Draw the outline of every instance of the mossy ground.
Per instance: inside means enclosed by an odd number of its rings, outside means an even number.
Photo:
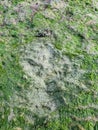
[[[26,130],[24,129],[33,130],[31,129],[38,130],[98,130],[98,71],[98,7],[95,5],[98,5],[97,0],[94,1],[90,0],[74,0],[76,1],[71,0],[65,1],[66,7],[55,9],[49,7],[46,9],[48,12],[52,12],[53,16],[52,18],[50,14],[44,14],[45,11],[41,10],[36,13],[33,19],[34,20],[28,19],[22,22],[17,22],[16,24],[12,23],[4,23],[5,17],[10,18],[16,17],[16,13],[9,14],[8,11],[11,11],[19,2],[26,1],[24,0],[17,1],[10,1],[10,6],[4,4],[0,4],[0,130]],[[37,30],[42,30],[47,29],[53,30],[51,36],[41,38],[43,41],[47,40],[51,40],[55,47],[59,49],[73,61],[80,59],[76,62],[80,62],[80,68],[87,72],[82,78],[80,82],[86,84],[88,88],[88,91],[83,91],[79,85],[77,88],[78,97],[71,93],[73,90],[68,91],[67,94],[65,92],[65,98],[70,97],[70,101],[69,104],[60,108],[60,119],[53,121],[49,121],[44,124],[44,120],[37,118],[35,124],[30,123],[25,121],[25,113],[29,113],[26,109],[18,108],[13,108],[16,116],[14,120],[8,122],[8,117],[10,114],[10,110],[12,106],[10,106],[10,101],[14,94],[15,93],[19,93],[20,95],[23,90],[28,88],[29,79],[24,79],[24,73],[19,63],[19,57],[21,54],[19,50],[23,45],[28,44],[35,40],[40,40],[40,38],[36,37]],[[70,88],[70,84],[69,85]]]

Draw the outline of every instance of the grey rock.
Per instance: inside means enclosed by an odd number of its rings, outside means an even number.
[[[71,60],[70,60],[68,56],[64,55],[62,51],[57,49],[56,49],[54,45],[46,41],[46,43],[40,42],[35,41],[35,44],[34,42],[27,45],[21,48],[20,53],[21,51],[20,61],[20,65],[22,66],[26,76],[26,79],[30,78],[30,85],[28,85],[28,89],[25,89],[23,94],[24,94],[22,99],[19,95],[17,99],[15,99],[18,104],[19,107],[23,107],[26,103],[26,109],[30,111],[30,113],[35,114],[36,114],[40,117],[52,116],[52,118],[55,117],[59,117],[59,107],[69,105],[72,99],[70,96],[72,93],[72,95],[77,97],[78,93],[78,88],[81,90],[87,91],[89,90],[86,85],[81,82],[80,81],[81,78],[85,72],[86,71],[84,71],[80,69],[79,58],[75,59],[77,61],[75,62]],[[24,102],[21,106],[20,102],[22,101]],[[55,112],[57,113],[53,115],[52,113],[56,113]]]
[[[23,52],[20,59],[20,63],[23,68],[23,69],[28,76],[30,76],[32,82],[31,84],[31,88],[30,92],[27,92],[27,98],[29,99],[29,103],[33,104],[32,109],[38,113],[42,114],[48,114],[56,110],[57,108],[58,107],[64,103],[62,96],[55,94],[61,92],[59,84],[60,85],[59,81],[60,82],[63,83],[63,81],[61,81],[64,75],[63,74],[64,65],[66,64],[70,64],[70,60],[65,56],[66,57],[62,57],[62,53],[59,50],[55,49],[53,45],[51,44],[45,43],[47,44],[39,43],[35,43],[37,44],[32,43],[32,44],[27,45],[26,50],[22,49]],[[45,113],[45,112],[47,108],[47,113]],[[55,97],[56,95],[56,99]]]

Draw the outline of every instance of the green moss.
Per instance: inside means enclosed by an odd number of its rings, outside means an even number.
[[[4,20],[0,21],[0,81],[0,130],[14,130],[15,127],[19,127],[25,129],[44,130],[80,130],[83,128],[86,130],[94,130],[92,129],[98,130],[98,122],[93,122],[94,118],[92,117],[97,117],[98,110],[96,106],[90,104],[98,105],[98,98],[96,94],[98,90],[98,52],[98,21],[97,10],[93,4],[91,0],[81,0],[83,1],[78,0],[72,1],[74,0],[68,0],[66,3],[65,13],[62,13],[62,11],[57,11],[52,10],[56,17],[53,19],[47,18],[44,16],[42,11],[38,11],[35,15],[33,19],[28,19],[22,22],[18,22],[16,25],[7,23],[9,24],[2,25]],[[50,121],[45,124],[40,119],[40,122],[37,121],[36,126],[27,122],[26,121],[25,117],[28,112],[22,108],[18,108],[18,106],[13,108],[15,112],[16,116],[15,120],[8,122],[8,116],[10,113],[10,108],[9,104],[10,102],[10,98],[16,93],[14,92],[21,94],[22,90],[25,91],[29,85],[29,81],[23,78],[24,73],[19,63],[20,48],[25,44],[29,44],[35,39],[41,41],[35,35],[37,30],[42,30],[47,28],[52,30],[53,34],[49,37],[43,37],[43,41],[48,40],[55,45],[56,48],[63,51],[63,54],[67,56],[72,62],[80,62],[80,69],[87,72],[81,76],[81,82],[87,85],[88,90],[84,91],[81,86],[76,85],[77,91],[72,89],[72,84],[65,84],[69,89],[64,92],[65,98],[69,100],[68,104],[59,110],[60,114],[60,118],[54,121],[54,120]],[[12,0],[11,3],[11,7],[7,8],[0,6],[0,11],[2,12],[1,19],[4,19],[5,16],[8,10],[12,11],[13,7],[25,0]],[[8,19],[13,18],[17,18],[15,13],[11,13],[13,14],[7,16]],[[87,50],[87,46],[92,45],[88,52]],[[47,11],[51,10],[51,7],[48,7]],[[89,115],[93,119],[88,119]],[[85,118],[86,120],[81,120]]]

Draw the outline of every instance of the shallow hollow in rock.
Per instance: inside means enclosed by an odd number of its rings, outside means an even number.
[[[33,104],[32,108],[34,112],[35,111],[38,111],[38,113],[43,114],[41,113],[45,114],[49,112],[55,111],[60,105],[64,105],[65,104],[61,94],[61,86],[59,85],[64,84],[63,78],[64,76],[64,71],[66,70],[66,73],[71,66],[71,63],[69,59],[65,56],[62,56],[62,53],[58,50],[51,44],[49,43],[43,44],[45,43],[33,43],[28,45],[27,44],[26,49],[23,49],[22,47],[22,54],[20,59],[20,63],[23,68],[23,69],[28,76],[30,76],[31,80],[32,80],[31,87],[32,90],[31,90],[27,92],[27,96],[29,100],[28,104],[29,103]],[[64,67],[66,63],[67,69],[67,70]],[[61,81],[61,84],[60,83]],[[57,93],[59,94],[56,94]],[[57,95],[59,96],[56,96]]]
[[[28,109],[34,113],[36,113],[42,116],[48,115],[48,114],[58,110],[59,107],[62,106],[66,106],[66,104],[70,104],[71,103],[70,99],[71,100],[70,96],[73,89],[73,94],[76,95],[77,95],[78,91],[77,87],[79,86],[80,82],[80,77],[82,76],[82,72],[78,66],[74,68],[74,62],[71,61],[67,56],[62,54],[62,51],[55,48],[53,44],[46,42],[48,43],[39,42],[41,43],[37,42],[36,43],[32,43],[27,45],[21,49],[22,54],[20,58],[20,63],[23,68],[23,69],[27,76],[29,76],[31,80],[31,84],[26,92],[26,97],[28,100]]]

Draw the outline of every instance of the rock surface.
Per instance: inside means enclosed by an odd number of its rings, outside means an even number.
[[[11,130],[19,129],[24,130],[41,130],[48,129],[46,130],[71,129],[86,130],[98,128],[98,86],[98,43],[98,36],[97,38],[98,30],[98,15],[97,0],[93,1],[79,1],[52,0],[47,3],[43,0],[18,0],[1,0],[0,3],[0,118],[0,129]],[[57,120],[53,121],[55,116]]]

